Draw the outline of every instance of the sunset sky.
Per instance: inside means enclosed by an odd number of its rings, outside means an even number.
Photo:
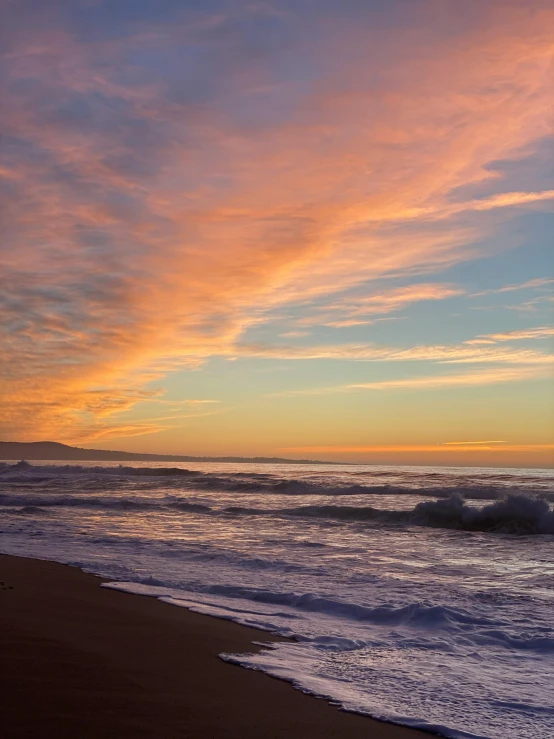
[[[0,143],[1,226],[0,309],[0,439],[18,441],[56,440],[81,446],[173,454],[279,456],[385,463],[554,466],[554,248],[554,6],[551,0],[228,0],[6,0],[1,4],[3,136]]]

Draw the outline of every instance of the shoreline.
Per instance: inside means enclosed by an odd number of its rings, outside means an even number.
[[[6,739],[62,738],[107,739],[202,737],[209,739],[365,739],[423,739],[431,734],[341,710],[324,700],[301,692],[290,683],[222,660],[218,654],[260,651],[253,641],[274,642],[291,640],[233,622],[164,603],[156,598],[100,587],[107,580],[65,564],[0,554],[0,631],[3,668],[0,672],[0,731]]]

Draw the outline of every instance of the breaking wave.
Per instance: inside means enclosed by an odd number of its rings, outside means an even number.
[[[430,501],[417,504],[414,509],[407,511],[384,510],[366,506],[303,506],[270,512],[276,514],[353,522],[369,522],[373,521],[394,524],[409,524],[468,531],[497,532],[524,535],[543,535],[554,534],[554,512],[546,501],[525,495],[510,494],[505,499],[480,508],[468,506],[458,493],[445,500]],[[262,514],[266,512],[262,509],[251,509],[235,507],[226,509],[228,513]]]
[[[456,528],[472,531],[500,531],[518,534],[554,534],[554,512],[545,500],[524,495],[510,494],[504,499],[480,508],[469,507],[459,495],[454,495],[445,500],[422,502],[416,506],[412,514],[414,521],[445,528]]]
[[[173,496],[132,498],[125,497],[14,493],[16,494],[0,494],[0,506],[12,513],[36,514],[44,510],[59,507],[129,511],[172,511],[178,514],[229,516],[299,517],[330,522],[368,523],[387,525],[421,526],[468,531],[525,535],[554,535],[554,512],[545,500],[523,494],[510,494],[502,500],[481,507],[469,506],[457,492],[447,499],[421,502],[410,510],[398,510],[380,509],[369,506],[313,505],[279,508],[263,508],[243,506],[216,507]]]

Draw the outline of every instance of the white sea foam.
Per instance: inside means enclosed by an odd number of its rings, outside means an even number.
[[[190,593],[158,586],[112,583],[107,587],[159,597],[166,602],[206,614],[297,638],[299,642],[271,644],[260,653],[247,655],[221,655],[228,661],[291,681],[302,690],[338,702],[346,709],[433,732],[455,739],[509,736],[528,738],[545,735],[554,720],[554,708],[549,689],[554,641],[552,637],[513,638],[509,624],[464,612],[418,603],[399,608],[391,606],[368,609],[325,601],[310,594],[247,593],[244,589],[222,588]],[[363,624],[363,631],[358,627],[350,638],[333,633],[333,629],[349,629],[343,618]],[[492,657],[496,664],[504,664],[501,676],[486,662]],[[309,612],[309,619],[299,617],[297,610]],[[532,674],[533,688],[528,684]]]

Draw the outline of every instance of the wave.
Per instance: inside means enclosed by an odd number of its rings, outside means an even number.
[[[185,476],[190,477],[204,474],[200,472],[177,467],[161,468],[135,467],[121,465],[110,467],[75,465],[33,465],[23,460],[15,464],[0,463],[0,473],[4,482],[8,477],[9,472],[32,474],[38,472],[47,473],[51,476],[73,474],[77,475],[86,474],[98,475],[137,476],[142,477],[146,476],[165,477]]]
[[[515,630],[513,626],[500,618],[490,618],[464,608],[440,605],[429,601],[417,601],[402,605],[387,603],[371,606],[305,592],[276,591],[265,589],[227,584],[182,584],[176,590],[174,586],[148,577],[133,583],[113,581],[103,587],[152,595],[177,605],[185,603],[189,608],[192,602],[203,608],[217,607],[220,617],[224,611],[253,614],[252,604],[288,609],[278,615],[288,618],[298,618],[298,612],[311,613],[395,630],[409,629],[403,636],[397,631],[396,636],[400,643],[406,638],[412,646],[437,648],[447,637],[452,645],[458,639],[467,646],[468,641],[480,649],[486,645],[498,648],[514,649],[541,654],[554,654],[554,637],[551,632],[538,634],[531,630]],[[335,635],[308,637],[297,634],[298,641],[309,642],[318,649],[348,651],[373,645],[379,636],[375,633],[368,639],[339,637]],[[236,601],[245,601],[246,607],[238,606]],[[213,603],[211,596],[219,599]]]
[[[0,506],[8,508],[21,507],[17,510],[36,511],[45,508],[64,507],[90,509],[115,509],[134,511],[159,509],[160,505],[154,500],[141,500],[107,497],[77,497],[70,495],[57,495],[53,494],[45,495],[7,494],[0,494]],[[13,509],[13,513],[18,511]]]
[[[248,514],[253,515],[263,515],[268,513],[287,516],[295,516],[354,522],[364,522],[375,521],[394,524],[408,524],[469,531],[496,532],[525,535],[536,535],[554,534],[554,512],[544,500],[526,495],[516,494],[509,494],[505,499],[480,508],[468,506],[460,495],[454,494],[445,500],[423,502],[416,505],[414,509],[406,511],[383,510],[367,506],[339,506],[333,505],[315,506],[304,506],[267,511],[263,509],[239,507],[229,507],[223,510],[232,515]]]
[[[454,494],[445,500],[423,502],[418,504],[410,511],[396,511],[376,509],[368,506],[360,507],[338,506],[307,506],[281,511],[289,515],[315,517],[351,521],[378,521],[419,525],[441,528],[469,531],[496,532],[525,535],[541,535],[554,534],[554,513],[545,500],[521,494],[509,494],[505,499],[480,508],[468,506],[460,495]]]
[[[15,515],[28,516],[40,516],[47,515],[48,511],[41,507],[36,506],[32,505],[28,505],[20,508],[16,508],[11,512]]]
[[[507,488],[498,486],[430,486],[425,487],[413,486],[409,487],[396,485],[368,485],[324,486],[297,480],[288,480],[263,486],[262,491],[267,492],[293,496],[319,495],[332,496],[379,495],[419,495],[429,497],[448,497],[456,492],[468,499],[479,500],[494,500],[506,495]],[[551,498],[554,500],[554,493]]]
[[[134,467],[121,465],[108,467],[75,465],[32,465],[24,461],[15,464],[0,463],[0,481],[17,485],[32,485],[70,479],[73,474],[80,479],[88,475],[90,483],[102,477],[112,478],[113,486],[126,478],[165,478],[173,487],[189,489],[258,494],[262,495],[305,496],[417,496],[449,499],[454,493],[468,500],[502,500],[515,489],[504,484],[461,484],[458,478],[449,484],[426,484],[426,480],[442,476],[438,473],[419,475],[416,480],[409,479],[403,484],[327,484],[295,479],[277,479],[271,474],[235,472],[219,475],[175,467]],[[521,481],[513,480],[520,487],[518,491],[554,502],[554,492],[539,485],[539,478],[529,478],[535,481],[535,488],[521,488]],[[513,476],[496,476],[497,483],[513,479]],[[385,473],[375,472],[370,476],[378,481]],[[365,472],[363,476],[368,477],[369,473]]]
[[[416,505],[412,513],[413,521],[445,528],[457,528],[470,531],[499,531],[517,534],[554,534],[554,512],[545,500],[520,494],[510,494],[504,499],[480,508],[474,508],[466,505],[462,497],[454,494],[448,500],[423,502]]]
[[[478,532],[503,533],[522,535],[554,535],[554,512],[545,500],[527,495],[509,494],[506,498],[482,507],[469,506],[461,496],[455,493],[445,500],[419,502],[412,510],[398,510],[380,509],[368,506],[313,505],[281,508],[262,508],[243,506],[214,507],[175,496],[151,497],[127,497],[20,494],[0,494],[0,507],[24,510],[29,513],[44,508],[62,507],[92,509],[107,509],[125,511],[172,511],[183,514],[230,516],[299,517],[331,522],[373,523],[389,525],[420,526]]]
[[[474,626],[487,626],[500,628],[501,622],[476,616],[472,613],[427,603],[414,603],[401,607],[386,604],[372,607],[334,599],[311,593],[279,592],[232,585],[213,585],[200,589],[203,593],[236,598],[273,605],[288,606],[298,610],[331,615],[376,625],[397,626],[401,625],[423,627],[434,629],[459,624]]]

